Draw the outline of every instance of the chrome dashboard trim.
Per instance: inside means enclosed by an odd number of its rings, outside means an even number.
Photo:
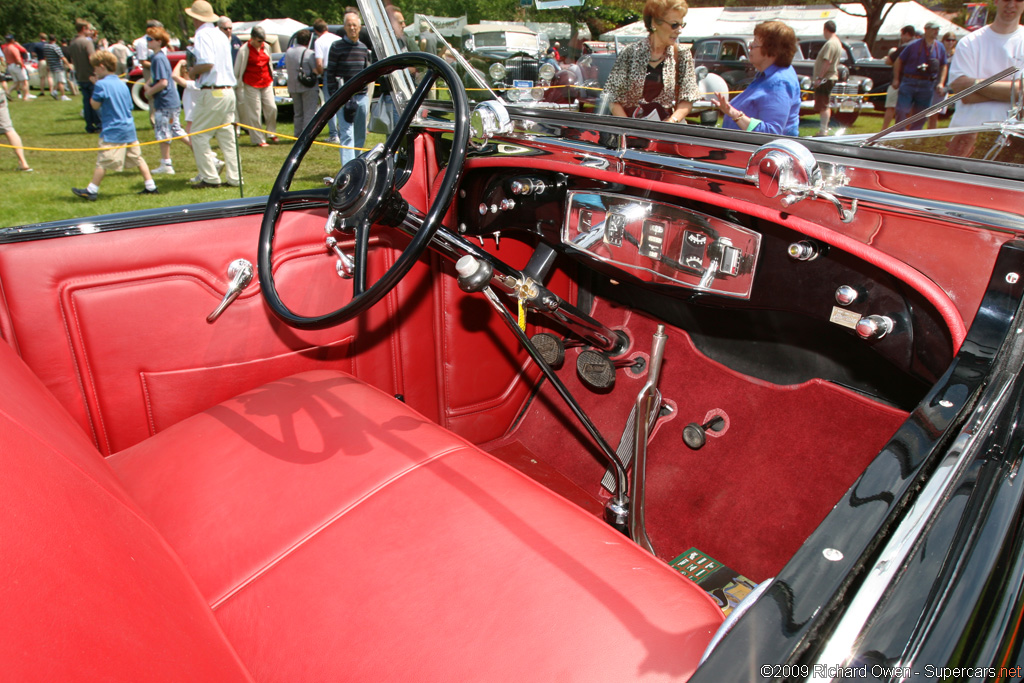
[[[892,165],[863,159],[850,159],[824,154],[814,154],[820,163],[842,167],[849,180],[848,184],[833,191],[836,197],[858,202],[861,211],[874,210],[931,220],[944,220],[963,225],[1013,234],[1024,233],[1024,217],[1011,212],[939,200],[933,200],[856,186],[858,180],[868,176],[876,183],[880,174],[891,172]],[[754,187],[745,176],[746,160],[757,148],[715,142],[715,147],[743,157],[744,168],[637,149],[614,150],[592,143],[548,137],[537,137],[526,141],[523,136],[511,135],[508,141],[535,145],[553,151],[564,150],[586,158],[594,165],[595,159],[606,158],[608,170],[622,172],[631,163],[649,166],[705,179],[712,182],[731,182]],[[1003,190],[1021,192],[1020,184],[1012,180],[997,181],[988,177],[976,177],[944,171],[932,171],[927,177],[939,181],[982,187],[986,190]],[[673,142],[709,146],[708,139],[673,136]],[[785,207],[779,201],[777,209],[798,216],[812,205]]]

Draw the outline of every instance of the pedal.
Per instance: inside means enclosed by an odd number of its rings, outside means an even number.
[[[565,356],[565,345],[561,339],[550,333],[537,333],[531,338],[531,342],[540,354],[544,361],[552,368],[558,368],[562,366]]]
[[[581,351],[577,359],[577,372],[581,380],[591,388],[597,390],[607,390],[615,385],[615,366],[613,362],[602,354],[591,349]]]

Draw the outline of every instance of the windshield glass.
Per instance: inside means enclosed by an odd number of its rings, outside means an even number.
[[[768,136],[824,137],[839,144],[860,145],[880,131],[934,104],[937,110],[902,132],[894,132],[870,144],[924,154],[965,157],[1016,164],[1024,160],[1020,153],[1020,87],[1014,90],[1014,101],[989,102],[980,115],[973,99],[943,106],[953,84],[950,74],[963,76],[965,68],[950,70],[957,42],[969,32],[947,21],[942,28],[918,39],[918,45],[931,43],[931,54],[943,53],[940,58],[916,59],[913,52],[904,54],[912,72],[905,71],[909,106],[897,107],[899,92],[890,88],[894,61],[910,43],[899,44],[899,26],[894,36],[886,24],[872,47],[862,40],[847,41],[855,61],[841,49],[839,68],[829,93],[817,92],[814,55],[825,45],[817,18],[811,35],[808,22],[769,10],[737,12],[723,32],[723,20],[704,22],[698,9],[691,9],[679,30],[656,22],[650,35],[640,19],[602,33],[591,33],[585,9],[521,10],[523,28],[535,32],[474,31],[468,44],[462,44],[436,27],[453,19],[439,18],[439,24],[415,21],[406,32],[409,49],[431,50],[454,63],[473,101],[496,98],[508,103],[576,112],[586,116],[616,116],[739,129]],[[754,30],[763,19],[770,21],[768,41],[777,41],[787,27],[799,32],[792,46],[792,100],[785,103],[786,112],[758,110],[756,76],[777,63],[763,53]],[[668,86],[652,96],[630,72],[630,64],[645,63],[660,69],[691,65],[692,81],[680,80],[678,100]],[[537,50],[538,38],[550,47],[534,58],[486,56],[478,52],[487,46]],[[453,11],[471,24],[499,18],[476,14],[475,6],[456,4]],[[659,39],[671,49],[656,49],[653,56],[650,45]]]
[[[855,41],[848,44],[855,60],[864,60],[873,58],[867,44],[861,41]]]
[[[533,34],[512,32],[508,31],[496,31],[494,32],[486,32],[476,33],[474,37],[477,48],[486,47],[506,47],[513,50],[525,50],[536,52],[538,47],[537,36]]]

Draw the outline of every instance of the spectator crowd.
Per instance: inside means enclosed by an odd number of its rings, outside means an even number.
[[[75,20],[75,38],[62,43],[46,32],[25,46],[7,34],[2,46],[4,80],[0,98],[0,131],[14,149],[20,171],[30,171],[7,101],[36,99],[28,87],[33,67],[38,70],[39,90],[64,103],[80,96],[85,133],[97,134],[100,151],[92,182],[74,194],[94,201],[104,172],[137,165],[144,177],[144,193],[157,193],[152,175],[173,175],[172,140],[181,139],[191,150],[198,172],[190,184],[196,188],[241,185],[236,151],[238,122],[257,148],[278,142],[273,58],[263,28],[253,27],[246,41],[234,35],[231,18],[215,14],[208,0],[196,0],[184,10],[195,31],[185,59],[172,66],[167,56],[174,41],[158,20],[147,21],[146,32],[128,45],[123,39],[109,44],[86,19]],[[950,31],[940,37],[940,24],[929,20],[920,34],[909,24],[902,29],[899,43],[884,58],[892,67],[892,82],[885,96],[883,128],[912,119],[907,127],[938,126],[938,112],[926,119],[914,115],[969,87],[977,89],[955,105],[951,125],[969,125],[1005,119],[1013,90],[1008,80],[982,85],[983,81],[1007,67],[1024,65],[1024,29],[1020,24],[1024,1],[996,0],[994,21],[960,40]],[[621,50],[604,87],[614,115],[684,122],[699,94],[691,50],[677,41],[689,7],[684,0],[646,0],[642,11],[649,37]],[[709,92],[708,97],[723,115],[724,127],[797,136],[801,90],[791,63],[797,43],[793,29],[778,20],[756,26],[749,50],[756,77],[743,91],[730,98],[729,92]],[[296,34],[283,59],[297,134],[307,126],[321,104],[376,58],[357,9],[348,8],[338,34],[321,18]],[[340,161],[347,164],[364,146],[371,113],[369,92],[364,88],[349,94],[348,103],[328,123],[328,142],[340,145]],[[825,21],[822,28],[825,43],[816,56],[812,81],[820,136],[829,134],[830,102],[843,52],[834,21]],[[123,79],[133,66],[142,67],[142,92],[150,103],[150,120],[161,156],[151,173],[141,155],[131,111],[133,102]],[[407,49],[403,12],[392,6],[387,9],[401,49]],[[958,135],[948,149],[951,155],[971,155],[977,136]],[[386,82],[378,91],[383,105],[375,114],[393,120],[396,112]],[[563,57],[556,42],[543,57],[560,67]],[[412,49],[440,49],[422,36]],[[211,146],[216,138],[221,156]]]

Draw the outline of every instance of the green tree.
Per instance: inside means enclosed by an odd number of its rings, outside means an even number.
[[[0,3],[0,27],[4,34],[12,33],[21,43],[35,41],[40,32],[52,33],[60,39],[70,39],[75,35],[74,22],[76,18],[84,18],[93,23],[102,35],[118,37],[127,30],[126,14],[127,0],[40,0],[20,1],[11,0]]]

